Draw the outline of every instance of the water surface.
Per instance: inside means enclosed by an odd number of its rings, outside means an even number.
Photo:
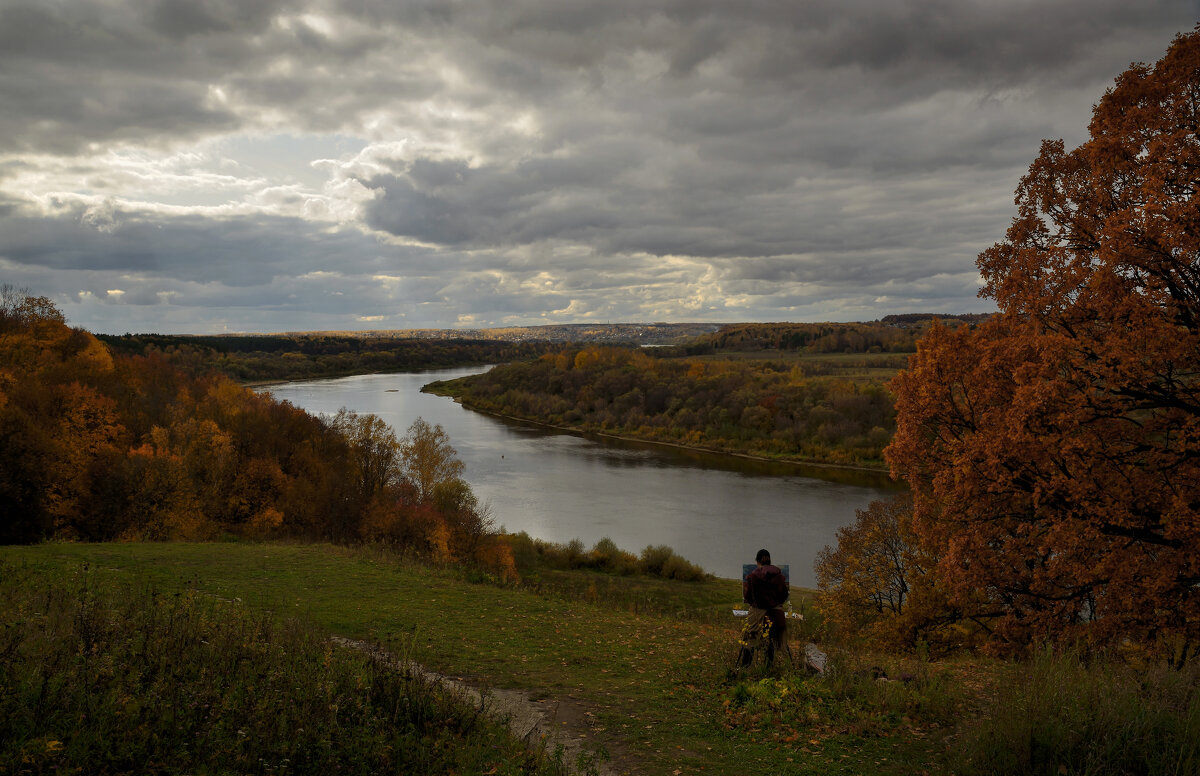
[[[382,374],[273,385],[262,389],[313,413],[336,413],[341,407],[382,417],[401,436],[416,417],[443,426],[466,467],[465,478],[481,501],[491,502],[499,525],[557,543],[579,538],[589,548],[604,536],[636,554],[648,545],[665,544],[717,576],[736,578],[761,546],[769,549],[776,563],[790,564],[793,584],[815,586],[813,563],[820,548],[834,543],[837,528],[853,521],[856,510],[896,492],[885,476],[871,473],[776,464],[616,440],[593,439],[471,412],[449,399],[419,392],[424,383],[480,372],[478,367],[419,373]]]

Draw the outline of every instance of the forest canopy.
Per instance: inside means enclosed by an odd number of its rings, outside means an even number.
[[[318,378],[367,373],[408,371],[458,366],[491,364],[532,357],[558,347],[546,341],[514,342],[496,340],[444,339],[389,336],[366,336],[350,333],[312,333],[306,334],[196,336],[151,334],[99,335],[99,339],[118,353],[133,355],[162,354],[179,367],[199,375],[214,369],[240,382],[264,382]]]

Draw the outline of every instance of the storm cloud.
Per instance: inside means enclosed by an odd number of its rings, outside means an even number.
[[[980,312],[975,256],[1002,235],[1013,213],[1012,192],[1043,138],[1082,141],[1093,104],[1129,62],[1157,60],[1176,33],[1190,30],[1200,16],[1196,0],[811,1],[728,4],[689,0],[450,2],[143,0],[113,4],[0,0],[0,278],[54,298],[75,324],[102,331],[296,330],[508,325],[597,320],[865,320],[900,311]]]

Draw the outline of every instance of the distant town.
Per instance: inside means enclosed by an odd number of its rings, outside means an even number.
[[[320,335],[359,336],[367,338],[465,340],[496,340],[510,342],[636,343],[644,345],[665,345],[680,344],[717,331],[724,323],[589,323],[491,328],[459,329],[417,329],[325,332],[286,332],[287,336]]]

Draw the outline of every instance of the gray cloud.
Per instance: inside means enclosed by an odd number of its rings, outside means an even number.
[[[1001,236],[1012,213],[1011,192],[1045,136],[1082,140],[1092,104],[1130,60],[1156,60],[1176,32],[1191,29],[1200,10],[1196,0],[1089,0],[974,2],[935,0],[704,3],[693,0],[549,0],[394,2],[382,0],[143,0],[114,4],[0,1],[0,273],[55,293],[81,324],[120,328],[121,312],[160,328],[330,328],[507,323],[538,320],[859,318],[919,309],[976,310],[974,255]]]

